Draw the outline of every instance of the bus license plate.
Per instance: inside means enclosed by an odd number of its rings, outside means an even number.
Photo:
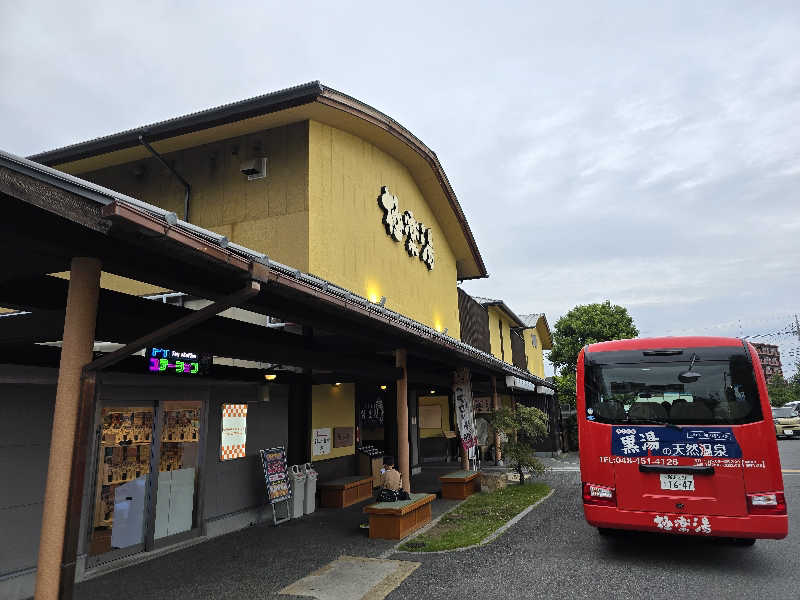
[[[661,488],[663,490],[694,491],[695,488],[693,475],[687,474],[660,474]]]

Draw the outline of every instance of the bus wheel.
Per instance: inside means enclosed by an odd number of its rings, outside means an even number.
[[[747,547],[753,546],[756,542],[756,538],[734,538],[734,544],[738,546]]]

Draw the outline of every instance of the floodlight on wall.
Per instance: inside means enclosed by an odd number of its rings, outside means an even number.
[[[385,385],[381,385],[380,388],[382,390],[386,390],[387,388],[387,386]]]
[[[337,386],[341,386],[341,382],[336,382],[335,381],[334,386],[339,387]]]
[[[264,178],[268,175],[268,162],[266,157],[261,157],[243,161],[240,165],[240,172],[247,177],[248,181]]]
[[[433,389],[431,389],[430,392],[431,395],[433,395],[437,392]]]
[[[264,375],[264,379],[268,381],[273,381],[277,378],[277,374],[271,373],[269,373]]]

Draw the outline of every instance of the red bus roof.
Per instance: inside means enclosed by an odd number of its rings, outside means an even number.
[[[742,340],[736,338],[722,337],[703,337],[693,336],[691,337],[672,337],[627,339],[596,343],[588,346],[588,351],[593,352],[623,351],[628,350],[672,348],[710,347],[731,346],[742,347]]]

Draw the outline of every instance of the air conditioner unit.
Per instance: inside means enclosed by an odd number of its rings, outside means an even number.
[[[266,157],[249,159],[241,163],[240,168],[240,172],[245,175],[246,175],[248,180],[253,180],[267,177],[268,167],[268,162]]]

